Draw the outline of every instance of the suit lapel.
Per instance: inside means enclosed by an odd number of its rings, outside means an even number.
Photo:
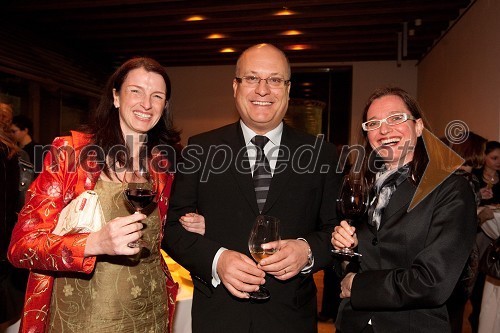
[[[408,180],[403,181],[391,197],[389,205],[386,208],[383,214],[380,229],[385,224],[389,222],[395,218],[399,218],[402,213],[406,213],[406,210],[404,208],[408,206],[416,189],[416,187]]]
[[[246,147],[239,121],[234,124],[234,129],[230,131],[230,135],[226,138],[224,143],[229,146],[233,154],[232,162],[229,168],[241,193],[257,216],[260,213],[257,205],[254,186],[250,166],[245,147]]]

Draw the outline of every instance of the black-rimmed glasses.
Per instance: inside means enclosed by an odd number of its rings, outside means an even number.
[[[370,120],[365,122],[361,124],[364,131],[370,131],[375,130],[381,127],[382,123],[384,122],[389,125],[392,126],[400,124],[408,120],[415,120],[416,118],[406,113],[397,113],[389,116],[383,119],[375,120]]]
[[[264,80],[270,87],[275,88],[280,88],[285,86],[289,84],[291,80],[285,80],[281,78],[277,77],[270,77],[263,79],[257,76],[256,76],[250,75],[252,76],[235,77],[235,80],[239,83],[249,87],[255,87],[259,85],[262,80]]]

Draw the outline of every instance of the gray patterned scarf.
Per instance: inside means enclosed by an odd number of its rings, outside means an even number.
[[[368,211],[368,223],[373,226],[375,226],[377,230],[380,228],[381,219],[385,208],[388,204],[392,195],[400,184],[408,177],[409,169],[409,165],[405,165],[397,169],[388,170],[377,173],[374,188],[374,197]]]

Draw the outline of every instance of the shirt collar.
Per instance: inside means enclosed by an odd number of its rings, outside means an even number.
[[[280,145],[281,138],[283,130],[283,122],[280,122],[280,123],[277,127],[270,131],[264,134],[264,135],[268,137],[270,141],[273,145],[278,146]],[[251,144],[251,139],[258,133],[256,133],[252,130],[240,119],[240,123],[242,130],[245,142],[246,146],[247,145]]]

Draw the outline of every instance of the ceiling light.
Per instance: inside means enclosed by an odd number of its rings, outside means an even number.
[[[312,83],[310,82],[304,82],[300,85],[305,86],[312,86]]]
[[[227,38],[227,35],[215,33],[211,34],[204,38],[209,39],[218,39]]]
[[[218,52],[223,53],[232,53],[236,52],[236,50],[232,48],[226,48],[222,49]]]
[[[286,16],[298,14],[295,12],[290,10],[286,7],[283,7],[283,9],[278,11],[273,14],[275,16]]]
[[[304,33],[298,30],[288,30],[286,31],[285,31],[279,34],[282,35],[287,36],[291,36],[300,35]]]
[[[190,16],[185,19],[186,23],[187,22],[199,21],[206,20],[206,17],[199,15],[192,15],[194,16]]]
[[[295,45],[290,45],[286,47],[284,47],[288,50],[297,51],[310,49],[312,48],[311,45],[307,44],[293,44]]]

